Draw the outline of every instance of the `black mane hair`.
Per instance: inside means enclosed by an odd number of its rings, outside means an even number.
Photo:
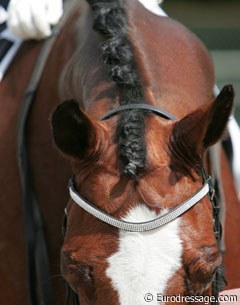
[[[124,10],[124,0],[87,0],[94,13],[94,30],[100,33],[107,39],[100,46],[104,63],[108,64],[109,70],[109,75],[112,81],[116,84],[119,89],[120,95],[120,105],[124,105],[142,103],[146,103],[140,79],[139,79],[132,46],[128,38],[127,32],[128,26],[127,17]],[[144,132],[145,134],[144,112],[141,110],[128,110],[121,113],[117,126],[116,137],[119,147],[119,156],[124,168],[124,173],[132,177],[136,177],[140,170],[145,169],[146,153],[145,139]]]

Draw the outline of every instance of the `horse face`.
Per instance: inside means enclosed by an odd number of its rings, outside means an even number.
[[[221,262],[221,257],[213,231],[212,207],[207,195],[195,207],[168,224],[152,231],[139,233],[120,231],[98,220],[81,209],[71,200],[66,208],[68,220],[67,231],[61,254],[62,273],[72,288],[78,293],[80,301],[84,304],[116,304],[129,305],[134,304],[143,305],[153,297],[152,305],[163,302],[162,295],[185,295],[210,294],[215,272]],[[55,111],[52,122],[55,141],[58,147],[71,158],[78,192],[89,201],[108,213],[131,222],[141,222],[153,219],[185,201],[202,186],[201,167],[206,149],[217,141],[223,132],[232,109],[233,89],[229,86],[224,88],[216,100],[198,109],[177,122],[168,122],[152,116],[146,116],[146,144],[148,153],[146,168],[136,179],[129,178],[121,173],[117,155],[117,147],[113,139],[112,128],[107,127],[106,123],[95,123],[72,102],[65,103]]]

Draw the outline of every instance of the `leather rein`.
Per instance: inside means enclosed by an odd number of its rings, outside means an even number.
[[[31,305],[55,305],[54,296],[51,283],[51,274],[45,234],[45,230],[43,218],[41,214],[32,182],[32,170],[28,155],[27,144],[27,125],[31,108],[35,99],[36,93],[49,55],[57,39],[59,34],[70,14],[72,7],[71,3],[66,2],[64,5],[64,14],[58,25],[53,29],[52,34],[48,39],[46,39],[39,54],[30,79],[27,89],[25,90],[18,117],[17,152],[18,164],[21,182],[23,207],[24,226],[25,238],[25,244],[27,268],[27,283],[29,303]]]

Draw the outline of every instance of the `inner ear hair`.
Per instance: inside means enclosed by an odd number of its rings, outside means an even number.
[[[80,109],[78,104],[75,100],[66,101],[58,106],[53,113],[51,121],[54,140],[57,147],[66,155],[76,158],[85,158],[91,154],[93,154],[93,152],[96,148],[97,136],[97,123],[93,122],[90,118],[84,111]]]
[[[234,90],[232,85],[225,85],[219,94],[214,101],[213,104],[211,111],[211,117],[205,136],[203,143],[204,147],[206,148],[216,143],[223,136],[227,126],[227,124],[233,109],[234,94]]]
[[[172,159],[171,166],[180,169],[188,174],[193,170],[198,172],[201,170],[204,153],[208,147],[216,143],[221,138],[223,134],[232,111],[234,95],[233,87],[231,85],[227,85],[222,90],[215,100],[200,107],[177,122],[175,123],[169,145]]]

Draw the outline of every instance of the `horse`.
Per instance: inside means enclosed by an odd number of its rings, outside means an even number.
[[[212,63],[206,50],[196,37],[178,23],[168,18],[151,15],[137,0],[130,3],[95,1],[88,1],[91,8],[86,8],[86,23],[84,28],[89,30],[79,50],[65,72],[65,92],[72,92],[69,100],[57,107],[52,117],[53,137],[58,148],[71,161],[74,177],[75,192],[68,204],[66,211],[68,221],[66,235],[61,253],[62,273],[83,304],[145,304],[144,296],[149,292],[156,296],[157,292],[168,295],[211,294],[211,285],[222,259],[212,229],[212,210],[207,197],[202,198],[201,203],[163,227],[151,232],[131,232],[109,226],[103,221],[107,214],[126,221],[139,222],[149,221],[177,206],[197,191],[203,183],[202,172],[206,151],[221,138],[231,113],[234,93],[231,86],[226,86],[216,98],[213,94],[214,80]],[[159,106],[173,114],[178,119],[168,121],[149,114],[138,108],[144,104]],[[225,183],[231,180],[223,158],[223,183],[229,211],[233,209]],[[91,205],[105,212],[101,219],[84,208]],[[117,105],[121,107],[116,110],[118,118],[107,115],[107,120],[97,121],[106,113]],[[227,230],[232,217],[227,217],[226,230],[226,245],[228,249],[233,237]],[[239,209],[236,192],[233,192],[235,208]],[[228,275],[232,268],[226,263]],[[134,104],[136,108],[126,108],[130,104]],[[227,261],[229,249],[224,256]],[[234,286],[238,284],[235,276]],[[77,70],[80,76],[77,80]]]
[[[206,49],[199,40],[184,27],[174,20],[154,14],[136,0],[123,4],[119,1],[82,1],[74,2],[69,16],[53,47],[48,59],[32,106],[27,128],[28,133],[27,142],[32,170],[33,184],[46,227],[47,239],[53,278],[49,279],[54,285],[56,304],[63,304],[64,285],[59,276],[59,255],[62,239],[60,231],[62,212],[69,198],[66,185],[73,169],[75,190],[86,200],[102,211],[126,222],[145,222],[166,215],[203,187],[203,164],[211,170],[207,153],[209,147],[219,140],[223,133],[232,109],[233,91],[231,86],[226,86],[216,98],[213,94],[214,79],[212,63]],[[166,295],[211,294],[211,285],[222,258],[213,230],[212,207],[208,197],[204,196],[200,202],[179,217],[161,227],[148,232],[133,232],[115,228],[101,221],[82,209],[71,199],[66,207],[67,221],[66,232],[61,252],[61,271],[70,286],[78,295],[80,304],[145,304],[144,295],[150,292],[155,298],[157,293]],[[24,250],[24,233],[21,225],[23,216],[19,178],[15,155],[16,120],[22,95],[42,43],[29,42],[24,45],[0,88],[1,102],[6,110],[1,112],[1,158],[4,162],[1,167],[1,195],[2,209],[1,230],[6,237],[0,251],[2,261],[7,258],[8,264],[1,264],[1,274],[5,276],[1,286],[1,303],[27,304],[26,265]],[[225,155],[221,150],[221,176],[226,201],[225,248],[224,260],[229,288],[239,287],[239,277],[235,271],[240,262],[239,251],[239,235],[233,233],[239,231],[239,205],[232,177]],[[136,109],[122,110],[107,120],[99,121],[109,110],[133,104]],[[63,158],[55,151],[48,120],[51,112],[52,131],[55,144],[64,156]],[[166,117],[155,116],[160,106]],[[170,112],[175,119],[167,120]],[[148,109],[140,109],[141,105],[147,105]],[[14,275],[9,270],[10,265]]]

